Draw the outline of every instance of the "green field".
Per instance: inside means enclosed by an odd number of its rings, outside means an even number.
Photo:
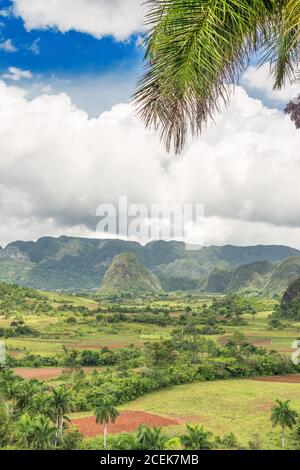
[[[272,427],[270,420],[271,407],[274,405],[275,399],[290,400],[293,407],[300,413],[300,384],[261,382],[250,380],[229,380],[178,386],[171,389],[151,394],[130,403],[125,408],[156,413],[167,416],[183,418],[186,422],[202,425],[218,436],[222,436],[227,433],[233,432],[236,436],[240,445],[245,448],[255,433],[259,434],[263,449],[280,449],[280,435],[279,430]],[[181,426],[169,428],[171,433],[179,433]],[[287,433],[287,441],[291,443],[291,433]]]

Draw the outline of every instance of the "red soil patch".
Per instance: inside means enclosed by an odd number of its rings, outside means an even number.
[[[270,346],[271,342],[271,340],[266,338],[256,339],[246,338],[249,343],[255,346],[262,347]],[[224,336],[219,338],[218,337],[218,341],[222,346],[226,344],[229,338],[229,337]]]
[[[286,375],[283,375],[267,377],[262,377],[252,378],[252,380],[265,382],[269,382],[288,383],[299,383],[300,385],[300,374],[290,374]]]
[[[164,417],[154,414],[141,411],[128,410],[121,413],[118,417],[115,423],[110,423],[108,427],[108,432],[111,434],[115,434],[123,432],[132,432],[136,430],[140,424],[144,424],[151,427],[158,426],[169,426],[182,424],[182,420],[178,419],[173,419]],[[96,423],[95,418],[96,417],[91,416],[87,417],[74,419],[70,422],[83,434],[84,437],[95,437],[103,433],[103,426]]]
[[[29,379],[45,380],[54,378],[59,377],[62,373],[64,369],[63,368],[55,367],[50,367],[48,368],[15,368],[14,371],[15,374],[25,379]],[[90,367],[86,367],[82,369],[86,372],[91,372],[96,368]]]

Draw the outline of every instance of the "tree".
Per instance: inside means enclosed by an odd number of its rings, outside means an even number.
[[[32,380],[28,381],[17,381],[14,390],[14,397],[16,402],[16,406],[18,410],[22,413],[25,409],[31,402],[32,399],[34,395],[38,390],[39,388],[39,384],[34,380]]]
[[[48,450],[52,448],[55,444],[56,438],[56,433],[57,431],[55,426],[51,420],[44,415],[40,415],[34,419],[32,434],[32,447],[37,450]]]
[[[187,425],[187,430],[186,434],[181,436],[181,442],[183,446],[187,449],[192,450],[209,450],[213,448],[213,444],[212,440],[213,434],[210,432],[205,430],[202,426],[197,426],[199,425],[193,426]]]
[[[150,427],[144,425],[140,425],[137,431],[136,437],[137,445],[138,450],[163,450],[166,442],[166,438],[161,434],[161,428],[157,427],[150,428]]]
[[[161,432],[161,428],[155,427],[151,428],[144,425],[140,425],[137,430],[135,434],[123,433],[118,436],[115,443],[117,450],[164,450],[168,439],[164,437]]]
[[[173,147],[179,153],[184,147],[188,133],[197,135],[211,116],[220,109],[220,102],[228,103],[232,88],[227,85],[237,82],[241,72],[248,66],[250,58],[254,53],[260,56],[260,64],[269,63],[275,89],[280,89],[284,84],[286,79],[291,79],[299,73],[300,15],[300,0],[254,0],[250,2],[243,0],[148,0],[149,5],[148,22],[149,30],[145,40],[146,50],[145,59],[147,66],[135,96],[135,101],[140,115],[147,127],[153,126],[159,131],[168,151]],[[300,99],[291,103],[285,110],[300,128]]]
[[[95,409],[95,413],[96,423],[98,424],[100,423],[104,425],[104,449],[106,449],[107,445],[107,431],[109,422],[110,422],[114,423],[116,420],[119,414],[118,410],[115,408],[114,404],[111,400],[107,399],[101,399],[96,405]]]
[[[1,448],[8,444],[11,436],[11,416],[5,404],[0,403],[0,448]]]
[[[24,413],[18,420],[15,425],[15,429],[14,436],[20,445],[26,449],[30,449],[31,448],[32,440],[34,432],[34,418],[32,417],[27,413]]]
[[[42,390],[37,393],[37,394],[33,396],[31,401],[28,407],[29,411],[34,415],[42,414],[46,416],[51,417],[53,410],[52,411],[53,397],[46,393]]]
[[[55,446],[57,446],[59,438],[62,441],[64,422],[69,418],[65,415],[71,411],[72,411],[73,405],[73,396],[71,391],[64,386],[61,386],[52,390],[52,395],[50,401],[53,412],[53,417],[55,421],[56,425],[56,433]]]
[[[291,429],[296,423],[296,419],[298,415],[296,411],[290,408],[289,404],[289,400],[286,401],[276,400],[277,405],[274,406],[271,411],[271,419],[273,426],[281,426],[281,432],[282,448],[285,449],[285,429],[287,428]]]

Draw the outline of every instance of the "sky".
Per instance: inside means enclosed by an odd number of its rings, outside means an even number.
[[[143,50],[141,46],[145,9],[138,0],[0,0],[0,246],[17,239],[34,240],[40,237],[65,235],[97,237],[97,207],[102,203],[116,204],[120,195],[127,195],[129,202],[150,205],[154,203],[184,203],[205,204],[204,243],[222,245],[284,244],[300,248],[300,135],[283,111],[286,102],[298,92],[298,83],[289,84],[281,91],[273,92],[268,64],[257,70],[254,61],[243,74],[228,107],[223,109],[216,119],[200,137],[191,141],[180,156],[167,154],[153,130],[146,130],[137,117],[130,100],[143,69]],[[197,243],[197,227],[190,227],[189,239]]]

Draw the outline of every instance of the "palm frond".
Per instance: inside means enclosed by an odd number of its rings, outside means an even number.
[[[272,75],[274,76],[274,88],[278,89],[282,88],[287,80],[293,80],[297,72],[297,68],[299,63],[300,22],[300,0],[288,0],[278,2],[276,11],[272,19],[272,33],[266,42],[265,47],[266,52],[261,62],[270,62]]]
[[[150,11],[148,15],[149,32],[145,40],[146,46],[146,71],[139,83],[139,87],[135,95],[135,102],[140,116],[148,127],[153,126],[159,131],[168,151],[174,148],[175,152],[181,152],[189,132],[194,135],[200,132],[203,126],[219,107],[221,101],[228,103],[230,92],[229,85],[237,81],[240,73],[248,64],[250,55],[257,50],[269,34],[268,27],[270,18],[274,12],[275,1],[254,0],[252,1],[238,0],[149,0]]]

